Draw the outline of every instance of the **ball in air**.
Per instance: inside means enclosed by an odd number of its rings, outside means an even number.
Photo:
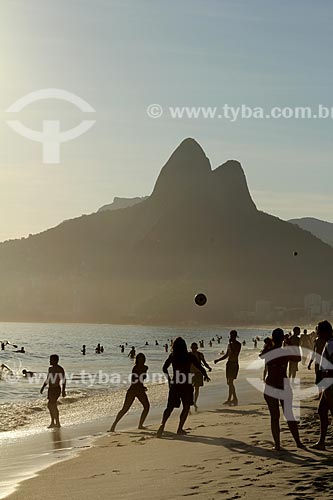
[[[298,251],[294,251],[293,254],[296,258],[298,255]]]
[[[194,299],[195,303],[199,306],[202,306],[206,304],[207,300],[207,298],[205,294],[203,293],[199,293],[197,294],[196,294]]]

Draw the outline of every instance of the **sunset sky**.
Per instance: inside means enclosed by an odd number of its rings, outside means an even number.
[[[94,211],[117,196],[131,197],[150,193],[160,169],[171,153],[185,137],[193,137],[202,145],[214,168],[230,158],[239,160],[243,165],[254,200],[259,208],[282,218],[312,216],[333,222],[332,119],[237,120],[233,123],[224,119],[173,119],[166,113],[159,119],[148,118],[146,111],[148,104],[159,103],[165,110],[170,106],[248,106],[269,108],[273,106],[333,106],[332,89],[333,4],[328,0],[281,0],[227,0],[129,0],[33,0],[2,0],[0,5],[1,77],[0,108],[0,183],[0,240],[23,236],[54,226],[63,220]],[[42,163],[42,145],[17,135],[5,122],[10,119],[18,119],[32,129],[41,130],[43,120],[59,119],[62,130],[70,129],[84,119],[96,119],[94,127],[84,135],[60,146],[61,160],[59,164],[48,165]],[[26,94],[45,88],[63,89],[81,97],[95,109],[93,117],[81,112],[71,104],[55,100],[35,102],[15,116],[6,112],[9,106]]]

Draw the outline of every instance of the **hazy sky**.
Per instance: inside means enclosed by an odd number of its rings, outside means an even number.
[[[230,158],[238,159],[243,165],[252,195],[258,207],[283,218],[313,215],[333,222],[332,171],[332,142],[333,120],[239,120],[233,123],[226,120],[192,119],[174,120],[165,114],[159,119],[149,119],[145,110],[150,103],[158,103],[164,106],[216,106],[245,104],[251,106],[333,106],[333,68],[332,63],[333,29],[333,3],[329,0],[243,0],[56,0],[0,0],[1,80],[0,105],[0,176],[1,186],[0,209],[0,240],[38,232],[65,219],[94,211],[117,196],[136,196],[150,193],[160,169],[177,144],[186,137],[195,137],[205,150],[214,168]],[[33,129],[41,129],[43,119],[60,119],[63,131],[92,116],[84,115],[71,104],[53,100],[36,102],[14,117],[5,112],[10,105],[27,93],[46,88],[61,88],[83,97],[95,110],[96,125],[83,136],[61,146],[61,163],[57,165],[42,164],[42,146],[18,135],[7,126],[6,119],[17,119]]]

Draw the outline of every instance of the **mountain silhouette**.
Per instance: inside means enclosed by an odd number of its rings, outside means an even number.
[[[297,225],[303,229],[308,231],[318,238],[327,243],[333,247],[333,223],[328,222],[324,221],[311,217],[303,217],[305,218],[292,219],[288,221]]]
[[[305,294],[316,293],[327,299],[332,299],[333,248],[297,226],[257,210],[249,192],[244,172],[239,162],[230,160],[213,170],[203,150],[194,139],[184,139],[161,170],[151,195],[139,203],[120,210],[106,210],[67,221],[52,229],[25,239],[6,242],[0,245],[0,311],[2,320],[42,321],[64,321],[167,324],[187,322],[204,323],[239,322],[242,311],[253,311],[257,300],[270,301],[273,307],[302,308]],[[209,300],[203,308],[194,304],[193,297],[197,292],[204,292]]]
[[[116,210],[125,208],[133,206],[138,203],[145,200],[148,197],[137,197],[131,198],[115,197],[112,203],[102,206],[98,211],[100,212],[108,210]]]

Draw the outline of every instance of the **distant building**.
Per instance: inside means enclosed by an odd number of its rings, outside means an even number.
[[[304,308],[306,311],[309,318],[313,318],[319,316],[322,312],[322,297],[318,294],[317,294],[311,293],[313,294],[309,294],[304,297]]]
[[[331,312],[331,301],[327,300],[323,300],[322,303],[322,307],[321,309],[322,315],[329,317]]]

